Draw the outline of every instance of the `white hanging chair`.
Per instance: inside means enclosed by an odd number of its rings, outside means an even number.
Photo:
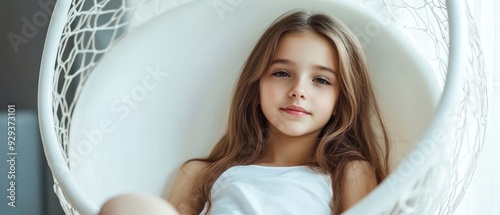
[[[39,86],[39,106],[40,126],[45,153],[55,181],[54,188],[67,214],[96,214],[106,199],[121,193],[144,192],[160,195],[168,191],[178,167],[189,158],[206,156],[225,129],[231,93],[243,63],[263,31],[280,15],[292,9],[300,8],[327,13],[341,20],[358,36],[364,47],[378,98],[394,141],[391,175],[362,201],[345,214],[447,214],[452,212],[463,195],[474,170],[476,159],[483,142],[486,108],[486,89],[479,46],[475,29],[466,5],[463,1],[410,3],[392,3],[383,0],[363,1],[364,5],[350,1],[330,0],[254,0],[138,1],[81,1],[59,0],[54,9],[43,54]],[[448,16],[450,41],[448,47]]]

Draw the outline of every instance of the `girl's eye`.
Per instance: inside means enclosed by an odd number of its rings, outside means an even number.
[[[290,76],[288,73],[282,70],[280,70],[272,74],[274,76],[283,77]]]
[[[315,81],[321,84],[330,85],[330,83],[327,79],[323,78],[317,78],[313,81]]]

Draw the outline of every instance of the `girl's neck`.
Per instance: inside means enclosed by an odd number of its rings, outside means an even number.
[[[260,159],[255,162],[255,164],[270,166],[294,166],[303,164],[305,162],[310,161],[314,158],[315,148],[315,144],[319,135],[319,132],[308,134],[298,137],[292,137],[277,131],[270,130],[272,131],[269,134],[267,142],[265,151],[263,155]]]

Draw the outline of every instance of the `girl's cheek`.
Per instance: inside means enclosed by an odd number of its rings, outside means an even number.
[[[285,92],[281,92],[279,91],[283,91],[285,90],[280,90],[281,86],[280,88],[279,83],[274,83],[276,84],[271,85],[269,89],[270,96],[273,98],[277,98],[279,95],[280,94],[281,94]]]
[[[337,98],[336,94],[331,90],[329,90],[321,92],[320,97],[318,97],[315,99],[321,107],[325,107],[325,110],[333,110],[336,104]]]
[[[275,98],[278,93],[277,90],[279,83],[276,83],[276,81],[270,80],[265,80],[262,84],[262,89],[261,93],[264,94],[265,97],[270,98]]]

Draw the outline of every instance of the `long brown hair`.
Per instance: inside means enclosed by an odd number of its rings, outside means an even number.
[[[332,17],[322,14],[313,14],[303,11],[292,11],[277,19],[264,33],[252,51],[245,63],[234,91],[229,114],[229,119],[227,131],[214,147],[207,158],[191,160],[204,161],[210,163],[196,176],[192,190],[192,202],[187,203],[199,213],[208,201],[208,214],[211,208],[211,202],[210,191],[215,181],[224,171],[233,166],[252,164],[262,155],[265,148],[268,125],[259,105],[259,80],[261,76],[268,68],[275,54],[279,40],[287,33],[311,31],[320,35],[335,47],[338,55],[338,64],[340,92],[336,113],[327,123],[320,134],[316,144],[315,161],[306,165],[319,168],[322,172],[331,175],[333,192],[334,196],[330,206],[333,214],[339,214],[341,209],[345,169],[346,165],[351,161],[360,160],[369,162],[374,169],[378,184],[385,178],[388,173],[389,139],[376,102],[365,59],[360,43],[354,35],[344,24]]]

